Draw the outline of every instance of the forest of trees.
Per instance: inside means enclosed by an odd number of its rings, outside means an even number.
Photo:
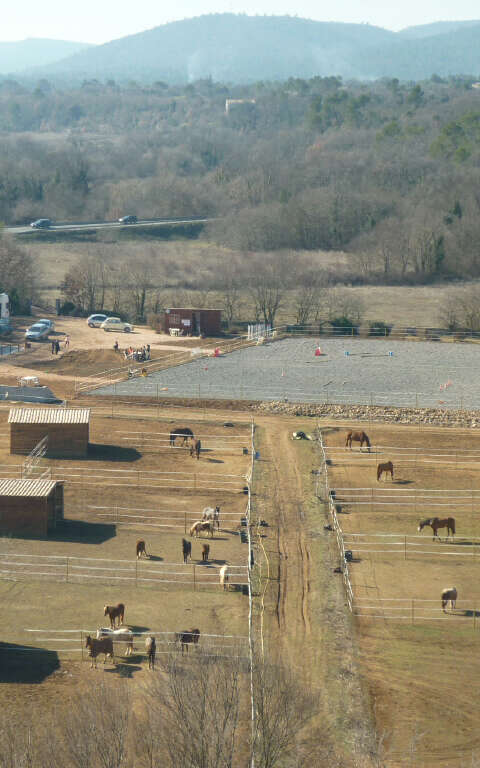
[[[140,217],[207,215],[215,219],[201,236],[241,254],[327,250],[348,252],[350,282],[415,282],[480,277],[480,90],[470,78],[434,78],[421,83],[401,83],[395,79],[363,84],[332,77],[230,87],[207,80],[172,88],[160,82],[150,87],[88,81],[80,89],[56,89],[47,81],[39,81],[33,90],[9,80],[0,85],[0,130],[4,131],[0,151],[0,219],[9,224],[24,224],[43,215],[56,220],[102,220],[133,212]],[[225,99],[255,99],[255,103],[235,104],[227,115]]]

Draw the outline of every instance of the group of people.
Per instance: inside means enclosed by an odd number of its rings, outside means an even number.
[[[51,354],[53,354],[57,355],[60,351],[60,341],[57,339],[53,339],[51,342]],[[68,350],[70,342],[70,336],[66,335],[63,341],[65,350]]]
[[[131,346],[124,350],[123,354],[125,360],[134,360],[137,362],[142,362],[149,361],[151,356],[150,349],[150,343],[140,348],[135,349]],[[118,341],[115,341],[114,347],[114,351],[117,352],[119,351]]]

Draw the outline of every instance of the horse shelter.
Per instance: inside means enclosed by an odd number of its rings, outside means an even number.
[[[80,408],[12,408],[9,413],[8,421],[10,428],[10,454],[29,454],[45,436],[48,436],[48,442],[46,456],[50,458],[83,458],[87,456],[89,443],[90,409]]]
[[[47,479],[0,479],[0,534],[12,536],[45,536],[55,530],[57,523],[63,520],[64,508],[63,482],[57,482]]]

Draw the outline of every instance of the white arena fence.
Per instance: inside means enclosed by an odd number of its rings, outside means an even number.
[[[166,472],[151,470],[115,469],[88,467],[64,467],[49,464],[48,468],[51,474],[51,479],[84,486],[140,487],[146,491],[154,489],[175,489],[201,491],[221,491],[235,493],[245,493],[245,476],[224,473]],[[22,464],[2,464],[0,468],[0,477],[22,478]],[[42,470],[46,469],[45,465]]]
[[[220,566],[207,563],[174,563],[158,562],[146,559],[118,560],[63,556],[6,553],[0,553],[0,578],[9,581],[40,580],[61,582],[74,584],[101,583],[109,584],[126,583],[136,586],[166,587],[189,585],[194,589],[212,588],[221,589],[219,578]],[[244,565],[228,565],[229,585],[236,590],[248,589],[248,567]]]
[[[87,636],[96,637],[97,628],[87,629],[47,629],[26,628],[24,632],[24,645],[4,643],[1,651],[16,653],[20,652],[31,653],[53,652],[62,658],[89,660],[88,650],[85,646]],[[248,661],[248,637],[241,635],[230,635],[210,634],[201,632],[198,644],[190,649],[193,654],[197,648],[202,649],[203,655],[218,658],[232,658]],[[145,638],[153,635],[156,639],[156,656],[181,652],[181,644],[175,641],[175,631],[149,631],[142,632],[133,631],[134,639],[134,657],[142,656],[146,657],[145,646]],[[125,642],[114,640],[114,654],[116,658],[124,657],[125,651]]]

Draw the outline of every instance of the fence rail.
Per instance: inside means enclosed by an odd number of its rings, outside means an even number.
[[[0,553],[0,579],[16,581],[34,578],[75,584],[96,581],[103,583],[129,582],[136,586],[147,585],[158,586],[166,584],[183,585],[192,585],[194,590],[205,586],[219,588],[219,566],[206,563],[161,563],[149,560],[113,560],[98,558],[87,558],[67,556],[44,556],[29,554],[21,554]],[[235,588],[241,589],[248,584],[248,568],[244,565],[229,565],[229,584]]]

